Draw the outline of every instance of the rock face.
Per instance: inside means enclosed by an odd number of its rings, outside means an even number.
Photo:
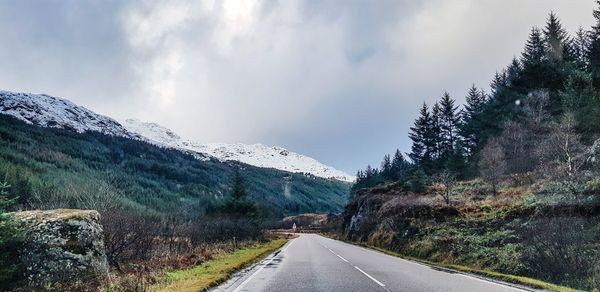
[[[71,283],[95,280],[106,276],[108,272],[108,266],[103,239],[103,230],[100,224],[100,216],[97,211],[85,210],[58,209],[46,211],[27,211],[14,213],[15,217],[25,224],[25,247],[21,254],[21,260],[25,269],[27,285],[31,287],[41,287],[59,282],[64,283]]]

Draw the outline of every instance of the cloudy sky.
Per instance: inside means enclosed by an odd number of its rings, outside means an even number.
[[[298,1],[292,0],[270,1],[241,0],[237,1],[101,1],[59,0],[53,1],[3,1],[0,6],[0,88],[13,91],[43,93],[67,98],[94,111],[120,119],[131,117],[157,122],[174,130],[182,136],[203,142],[236,142],[280,145],[352,173],[368,164],[377,164],[383,155],[398,148],[407,152],[411,145],[406,135],[421,103],[434,101],[446,90],[460,102],[471,83],[487,88],[493,73],[519,54],[532,25],[542,26],[548,13],[553,9],[571,33],[581,25],[588,27],[593,23],[594,0],[490,0]]]

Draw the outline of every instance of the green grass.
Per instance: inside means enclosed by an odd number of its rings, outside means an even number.
[[[507,274],[486,270],[475,269],[467,266],[454,264],[449,264],[430,261],[404,255],[381,248],[361,243],[344,240],[345,242],[378,251],[385,254],[420,263],[431,266],[444,268],[465,273],[473,274],[482,276],[497,280],[515,284],[524,285],[532,288],[541,289],[549,291],[562,292],[568,292],[581,291],[571,288],[557,285],[539,280],[526,277]]]
[[[259,259],[282,247],[287,241],[287,239],[278,239],[267,242],[236,250],[232,253],[222,255],[199,266],[190,269],[170,272],[155,286],[151,287],[150,291],[175,291],[179,292],[192,291],[204,291],[228,279],[231,274],[255,262]]]

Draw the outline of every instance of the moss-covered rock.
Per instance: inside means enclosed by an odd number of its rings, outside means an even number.
[[[84,210],[58,209],[45,211],[27,211],[14,213],[15,217],[23,223],[25,232],[25,246],[21,253],[20,258],[25,270],[25,285],[31,287],[53,286],[57,283],[71,283],[93,281],[105,277],[108,272],[108,268],[103,239],[103,230],[100,224],[100,216],[97,211]]]

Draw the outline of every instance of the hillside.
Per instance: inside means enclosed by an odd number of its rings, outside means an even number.
[[[81,133],[66,129],[37,127],[6,115],[0,115],[0,175],[12,185],[11,195],[17,197],[22,207],[43,209],[60,207],[87,208],[100,204],[116,203],[126,208],[144,213],[177,213],[186,212],[193,216],[200,215],[220,201],[228,192],[233,168],[238,164],[247,179],[251,196],[267,214],[278,215],[311,212],[335,212],[340,210],[345,202],[349,185],[345,182],[320,178],[313,176],[257,167],[234,162],[224,162],[208,157],[197,159],[199,154],[161,147],[138,140],[90,131]]]
[[[369,167],[360,171],[344,215],[342,233],[348,239],[366,243],[396,252],[402,255],[449,266],[460,265],[462,270],[483,270],[530,277],[579,289],[598,291],[600,287],[600,232],[600,73],[600,9],[593,12],[597,22],[590,32],[581,29],[571,37],[562,26],[556,14],[551,12],[543,29],[533,28],[521,55],[493,77],[489,93],[473,85],[466,94],[466,103],[461,106],[446,92],[431,106],[423,104],[409,134],[412,146],[407,159],[398,150],[393,157],[385,155],[380,167]]]
[[[161,146],[200,153],[199,157],[211,156],[222,161],[236,161],[259,167],[276,169],[298,173],[304,173],[328,179],[335,179],[347,182],[355,181],[354,177],[332,167],[325,165],[314,159],[277,146],[271,147],[260,144],[248,145],[244,144],[208,143],[200,143],[182,138],[173,131],[154,123],[144,122],[134,119],[126,119],[122,124],[109,117],[103,116],[63,98],[42,94],[20,93],[5,91],[0,91],[0,113],[13,116],[29,124],[45,127],[69,129],[81,133],[88,131],[94,131],[106,134],[141,140]]]

